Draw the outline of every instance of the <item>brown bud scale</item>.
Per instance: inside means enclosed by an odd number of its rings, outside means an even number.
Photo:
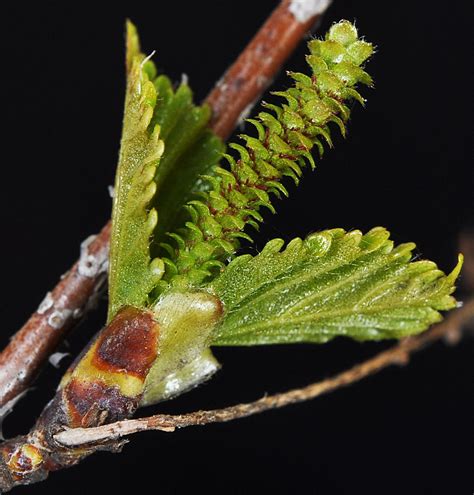
[[[142,397],[145,379],[158,354],[159,327],[151,312],[129,307],[120,310],[114,319],[98,335],[92,344],[69,369],[53,399],[44,410],[32,431],[26,436],[21,436],[3,443],[0,447],[0,492],[8,490],[16,485],[34,483],[47,477],[48,472],[74,465],[86,456],[97,450],[116,450],[122,446],[120,442],[110,442],[106,444],[89,446],[77,449],[68,449],[61,446],[54,440],[54,435],[66,428],[99,426],[106,423],[128,418],[134,413]]]

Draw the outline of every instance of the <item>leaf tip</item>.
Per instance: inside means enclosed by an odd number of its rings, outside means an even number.
[[[126,64],[127,72],[129,72],[131,67],[133,58],[140,53],[140,42],[137,29],[135,25],[127,17],[126,22]]]

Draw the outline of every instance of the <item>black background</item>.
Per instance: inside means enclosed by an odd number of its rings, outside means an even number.
[[[124,84],[123,63],[123,24],[129,16],[140,28],[144,51],[158,50],[155,59],[160,69],[177,81],[185,71],[198,101],[202,99],[270,12],[276,1],[129,2],[126,6],[42,1],[34,10],[29,4],[2,14],[2,91],[1,190],[0,199],[2,278],[2,345],[36,307],[44,295],[77,256],[80,240],[99,230],[111,213],[107,185],[112,184],[120,134]],[[48,481],[34,487],[17,488],[16,493],[141,493],[145,488],[157,493],[470,494],[474,488],[473,465],[473,339],[451,349],[440,343],[417,355],[407,368],[392,368],[360,383],[314,401],[228,424],[191,428],[173,434],[153,433],[136,435],[121,455],[97,454],[73,469],[53,474]],[[468,145],[472,110],[472,79],[467,78],[471,67],[469,2],[456,1],[437,6],[432,2],[335,1],[317,32],[321,33],[339,18],[355,19],[361,33],[378,45],[378,52],[368,69],[376,81],[376,90],[365,91],[368,108],[354,110],[348,140],[337,139],[336,149],[327,153],[314,175],[309,172],[299,189],[291,188],[291,199],[277,204],[278,216],[269,216],[254,250],[270,237],[292,238],[319,229],[336,227],[368,229],[377,224],[390,228],[396,241],[417,241],[418,253],[435,260],[447,271],[455,264],[458,231],[473,225],[472,179]],[[342,369],[386,346],[339,340],[324,346],[289,346],[247,349],[216,349],[224,368],[211,382],[170,403],[143,411],[144,415],[159,411],[175,412],[222,406],[308,383]],[[26,431],[53,391],[70,358],[65,358],[59,371],[49,365],[39,382],[3,424],[8,436]],[[79,349],[102,324],[105,314],[105,301],[68,340],[73,350]],[[305,71],[303,43],[285,67]],[[285,88],[290,82],[281,74],[272,88]]]

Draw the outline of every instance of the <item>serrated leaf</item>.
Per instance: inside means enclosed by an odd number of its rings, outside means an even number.
[[[155,229],[151,248],[152,256],[161,256],[166,255],[159,245],[166,236],[167,232],[176,231],[187,219],[183,206],[208,185],[200,177],[212,172],[221,157],[224,147],[221,139],[208,128],[211,112],[207,105],[197,106],[193,103],[193,93],[184,79],[175,91],[168,78],[162,75],[154,82],[159,95],[159,103],[156,108],[153,118],[154,123],[160,125],[162,138],[165,143],[165,149],[155,176],[157,192],[151,203],[159,213],[160,220]]]
[[[188,99],[180,98],[183,93],[178,89],[168,102],[180,116],[172,125],[169,124],[170,114],[165,113],[156,120],[168,128],[168,134],[165,138],[165,151],[161,160],[156,179],[157,185],[157,192],[152,203],[159,213],[160,219],[154,232],[154,241],[151,247],[152,256],[173,256],[174,252],[165,251],[162,247],[162,241],[167,238],[167,232],[178,232],[188,219],[189,215],[183,207],[199,194],[208,189],[208,183],[202,179],[202,175],[211,175],[222,155],[224,148],[223,141],[209,129],[210,109],[206,106],[198,107],[193,104],[191,91],[187,91]],[[163,282],[151,296],[151,300],[156,300],[168,284]],[[170,266],[166,273],[171,274],[174,269]],[[185,83],[181,83],[180,88],[184,87]],[[179,97],[180,104],[175,102]]]
[[[155,87],[149,76],[146,66],[147,61],[139,50],[138,38],[134,25],[127,23],[127,83],[121,144],[115,183],[112,219],[109,277],[109,320],[114,316],[119,308],[125,305],[143,306],[150,292],[161,277],[164,268],[159,260],[151,264],[149,245],[151,235],[157,223],[157,213],[149,204],[156,191],[155,175],[157,166],[164,149],[164,143],[159,137],[159,126],[151,124],[157,97]]]
[[[160,166],[166,162],[171,162],[172,171],[163,182],[155,199],[154,205],[160,213],[160,221],[155,232],[156,238],[161,238],[166,232],[176,230],[184,223],[185,213],[182,207],[198,193],[207,186],[201,178],[202,175],[212,173],[212,168],[215,167],[220,158],[224,148],[222,141],[208,129],[200,125],[199,133],[192,133],[192,141],[176,143],[180,152],[168,157],[166,148]],[[167,147],[172,145],[165,141]],[[208,116],[206,116],[206,125],[208,122]]]
[[[202,186],[201,174],[208,173],[217,162],[223,149],[222,141],[208,129],[210,110],[207,106],[197,106],[193,103],[192,92],[184,79],[175,91],[170,80],[164,75],[156,76],[156,67],[141,51],[138,34],[132,23],[128,22],[126,63],[127,69],[127,89],[124,114],[123,133],[115,186],[109,280],[109,319],[124,305],[144,306],[149,304],[151,292],[156,292],[150,299],[156,299],[160,292],[159,282],[166,265],[162,257],[164,253],[161,247],[167,231],[175,229],[178,216],[183,207]]]
[[[359,340],[376,340],[401,337],[418,333],[442,318],[439,312],[455,307],[457,301],[450,295],[454,290],[454,283],[462,265],[462,256],[452,273],[447,276],[430,261],[412,261],[413,244],[403,244],[394,248],[387,231],[379,227],[363,235],[358,231],[346,232],[341,229],[330,230],[310,235],[305,240],[293,239],[282,252],[283,241],[278,239],[270,241],[258,256],[245,255],[234,259],[227,268],[212,284],[212,289],[221,299],[225,307],[225,318],[212,336],[212,345],[249,345],[304,342],[324,343],[337,336],[344,336]]]

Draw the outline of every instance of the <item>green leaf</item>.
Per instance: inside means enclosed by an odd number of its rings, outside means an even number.
[[[201,175],[212,174],[224,150],[224,144],[208,127],[211,114],[209,105],[197,106],[193,103],[193,95],[184,77],[178,88],[174,91],[170,79],[161,74],[154,82],[159,101],[152,120],[156,124],[160,125],[162,138],[165,143],[165,149],[155,176],[157,191],[152,201],[152,205],[159,213],[159,221],[153,234],[153,242],[151,246],[152,257],[170,256],[168,252],[162,248],[162,243],[170,243],[167,233],[175,231],[188,220],[183,206],[206,187]],[[151,297],[154,301],[167,287],[168,283],[162,283]]]
[[[157,99],[156,89],[149,76],[153,69],[139,50],[138,38],[134,25],[127,23],[127,83],[121,144],[115,183],[112,219],[109,277],[109,321],[123,305],[143,306],[150,292],[162,275],[165,268],[160,258],[151,261],[149,248],[151,235],[157,223],[157,211],[148,204],[156,192],[156,185],[154,178],[159,161],[164,149],[164,143],[159,137],[160,127],[151,123]]]
[[[224,150],[224,146],[222,142],[208,127],[211,111],[208,105],[196,106],[193,102],[193,94],[186,81],[182,81],[175,92],[167,76],[160,75],[154,83],[159,96],[159,103],[156,108],[153,119],[154,123],[160,125],[162,138],[165,142],[165,150],[156,173],[157,193],[153,201],[153,206],[159,211],[160,219],[154,234],[156,240],[162,241],[166,232],[176,230],[180,222],[183,213],[182,208],[200,188],[202,183],[201,175],[210,173],[220,159]],[[159,250],[155,249],[157,255]]]
[[[457,306],[451,294],[462,264],[462,256],[453,271],[447,276],[430,261],[412,261],[413,242],[394,247],[385,228],[376,227],[363,236],[359,231],[346,232],[340,228],[312,234],[304,240],[294,239],[281,251],[284,242],[280,239],[271,240],[258,256],[245,255],[236,258],[210,287],[225,305],[224,320],[212,335],[212,345],[248,345],[305,342],[323,343],[337,336],[346,336],[358,340],[374,340],[402,337],[418,333],[442,318],[439,312]]]
[[[127,86],[122,137],[114,199],[109,279],[109,320],[123,305],[146,306],[162,292],[159,283],[164,271],[162,242],[170,240],[165,235],[168,230],[175,230],[183,213],[183,207],[202,186],[201,174],[207,174],[216,164],[223,150],[222,141],[207,128],[211,114],[208,106],[195,106],[191,90],[184,80],[175,91],[168,77],[162,75],[156,77],[156,67],[141,51],[137,32],[132,23],[127,22]]]

